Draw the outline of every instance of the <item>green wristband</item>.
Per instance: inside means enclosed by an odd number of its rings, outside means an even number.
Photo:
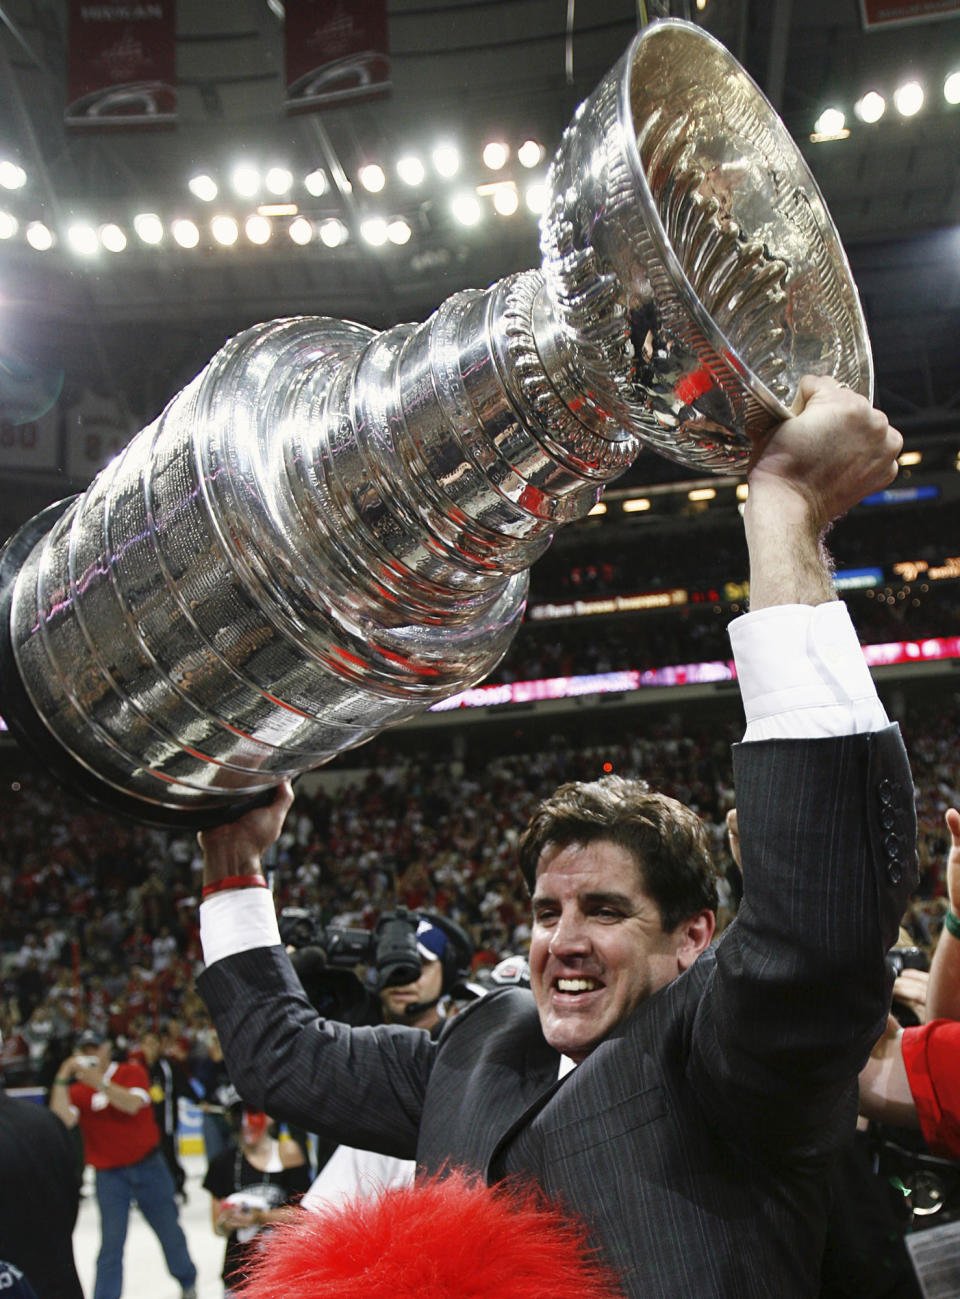
[[[68,1078],[64,1078],[56,1077],[54,1080],[54,1085],[59,1085],[64,1086],[69,1085],[71,1080]]]
[[[956,939],[960,940],[960,919],[949,907],[944,915],[944,926],[949,933]]]

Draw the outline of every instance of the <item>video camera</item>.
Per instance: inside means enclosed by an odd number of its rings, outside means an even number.
[[[321,927],[308,910],[290,906],[283,909],[278,918],[281,940],[285,946],[297,948],[315,947],[322,951],[327,968],[349,970],[362,963],[375,969],[378,990],[414,983],[420,976],[422,962],[417,940],[417,931],[420,917],[403,906],[383,914],[372,930],[341,927],[336,925]],[[448,972],[452,976],[460,972],[461,964],[468,971],[473,950],[462,930],[447,918],[430,913],[429,922],[443,931],[448,940],[449,958],[444,954],[445,984]]]

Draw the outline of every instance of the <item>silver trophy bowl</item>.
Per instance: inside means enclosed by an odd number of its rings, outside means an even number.
[[[806,164],[767,100],[725,49],[695,25],[670,20],[647,27],[574,117],[548,175],[551,200],[541,225],[542,267],[449,298],[427,322],[380,332],[320,316],[273,321],[234,337],[78,498],[49,508],[13,536],[0,557],[0,709],[19,738],[70,786],[144,822],[200,827],[231,818],[291,778],[486,677],[506,651],[523,615],[529,568],[562,524],[583,517],[644,445],[694,468],[725,473],[746,464],[753,441],[786,416],[803,373],[827,374],[872,397],[871,359],[861,308],[837,234]]]

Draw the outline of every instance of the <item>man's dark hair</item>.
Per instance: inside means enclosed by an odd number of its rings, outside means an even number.
[[[567,782],[537,806],[519,842],[519,863],[529,890],[533,894],[537,866],[543,850],[606,841],[626,849],[636,861],[643,888],[660,908],[664,933],[671,931],[688,917],[704,909],[717,910],[716,873],[703,824],[695,813],[677,800],[651,790],[646,782],[613,775],[591,782]]]

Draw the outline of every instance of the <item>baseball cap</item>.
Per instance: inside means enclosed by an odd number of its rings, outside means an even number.
[[[418,923],[416,934],[417,948],[422,961],[434,961],[442,959],[449,940],[445,932],[425,917],[421,917]]]

